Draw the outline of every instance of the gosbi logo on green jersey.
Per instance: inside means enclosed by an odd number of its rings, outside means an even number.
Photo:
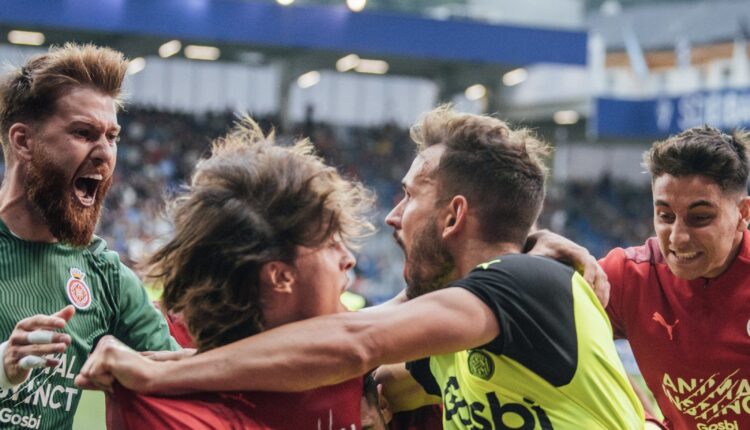
[[[485,380],[490,380],[494,373],[494,363],[489,355],[483,351],[479,350],[470,350],[468,356],[468,368],[471,374]]]
[[[524,397],[522,403],[501,400],[494,391],[485,392],[484,396],[478,397],[466,397],[456,376],[451,376],[447,379],[442,393],[444,413],[444,420],[448,422],[453,421],[460,428],[470,428],[480,430],[529,430],[534,429],[555,430],[545,410],[533,400]]]
[[[84,282],[85,274],[82,270],[76,268],[70,268],[70,272],[71,278],[67,281],[66,290],[67,295],[70,301],[77,309],[84,310],[90,306],[92,301],[91,291],[87,284]]]

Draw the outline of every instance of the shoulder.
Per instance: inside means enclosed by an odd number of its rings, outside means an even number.
[[[103,262],[114,263],[120,263],[119,257],[118,253],[108,248],[106,241],[100,237],[94,236],[92,240],[86,249],[94,258]]]
[[[625,248],[616,248],[611,251],[603,258],[599,262],[602,267],[605,271],[611,283],[617,283],[621,282],[623,277],[638,276],[646,276],[653,266],[666,264],[660,250],[657,239],[653,237],[647,240],[643,245]]]
[[[245,413],[232,413],[233,409],[253,411],[253,407],[234,393],[195,393],[174,397],[163,397],[140,394],[126,389],[116,384],[113,393],[107,397],[107,416],[108,428],[147,428],[158,429],[193,428],[267,428]]]
[[[651,236],[643,245],[624,248],[616,248],[609,253],[603,260],[613,259],[617,260],[617,259],[634,263],[664,263],[664,259],[662,255],[659,247],[657,238]]]
[[[572,272],[572,268],[549,258],[535,255],[523,254],[504,254],[487,262],[480,264],[476,267],[475,271],[480,269],[484,270],[507,271],[519,272],[520,273],[527,272],[531,273],[536,272],[540,267],[544,270],[562,270]]]
[[[548,258],[523,254],[506,254],[479,265],[464,278],[455,282],[457,286],[477,285],[486,284],[510,287],[520,287],[545,290],[559,284],[570,284],[575,271],[570,267]]]
[[[92,241],[88,246],[87,250],[94,260],[103,270],[111,272],[123,277],[127,280],[133,279],[138,280],[137,276],[120,260],[120,256],[116,251],[109,249],[105,240],[95,235]]]

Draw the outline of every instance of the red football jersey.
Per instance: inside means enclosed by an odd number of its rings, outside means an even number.
[[[643,246],[613,250],[600,262],[611,282],[611,295],[607,310],[616,336],[628,339],[639,367],[666,418],[666,425],[673,429],[718,430],[750,430],[750,234],[746,231],[737,257],[725,273],[716,278],[687,281],[672,274],[661,253],[656,238],[649,239]]]
[[[186,429],[197,430],[254,429],[295,430],[303,429],[320,430],[360,430],[360,401],[362,393],[362,378],[356,378],[343,383],[299,393],[246,392],[230,393],[199,393],[182,396],[162,397],[137,394],[118,385],[107,399],[107,429],[112,430],[179,430]]]
[[[296,393],[271,392],[233,392],[199,393],[181,396],[163,397],[137,394],[120,386],[115,387],[114,393],[107,396],[107,429],[112,430],[140,429],[157,430],[179,430],[185,429],[198,430],[253,429],[296,430],[304,429],[321,430],[357,430],[361,428],[360,403],[363,391],[363,379],[358,377],[339,384]],[[194,347],[192,339],[179,316],[167,315],[171,335],[184,347]]]

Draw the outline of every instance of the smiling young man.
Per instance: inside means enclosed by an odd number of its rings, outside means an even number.
[[[601,262],[611,282],[610,300],[607,309],[616,336],[628,339],[645,380],[656,398],[669,429],[726,430],[750,430],[750,241],[747,227],[750,220],[750,200],[747,195],[749,135],[740,131],[728,136],[713,127],[694,128],[655,144],[643,157],[652,178],[655,237],[648,239],[644,246],[612,250]]]
[[[150,304],[138,279],[101,240],[93,235],[105,196],[111,184],[116,161],[116,148],[120,128],[117,122],[118,99],[127,64],[122,55],[110,49],[69,44],[32,58],[22,67],[7,74],[0,85],[0,131],[6,167],[0,194],[0,318],[0,353],[0,428],[70,429],[81,392],[72,382],[97,339],[106,334],[116,334],[135,349],[144,350],[177,348],[162,317]]]
[[[712,127],[705,126],[691,129],[653,145],[644,157],[644,163],[651,174],[656,237],[650,238],[643,246],[613,250],[600,262],[611,284],[607,309],[616,336],[630,340],[636,360],[666,419],[662,426],[670,429],[739,430],[750,428],[750,379],[747,364],[750,359],[750,246],[747,228],[750,217],[750,203],[747,195],[749,136],[745,131],[727,135]],[[535,233],[539,246],[534,248],[535,253],[556,257],[562,251],[570,248],[570,242],[550,232],[542,231]]]
[[[101,342],[76,380],[86,386],[110,383],[112,377],[134,391],[177,392],[193,390],[256,390],[297,391],[339,383],[383,364],[410,361],[406,378],[413,378],[429,393],[442,398],[444,427],[449,429],[504,428],[547,430],[627,430],[643,428],[643,414],[614,349],[606,315],[582,277],[568,267],[551,260],[520,254],[527,236],[540,211],[544,195],[544,145],[526,130],[513,130],[496,118],[458,113],[444,106],[427,114],[411,132],[420,149],[403,181],[405,196],[386,218],[406,256],[404,272],[409,300],[361,312],[328,315],[288,324],[178,362],[153,363],[112,341]]]

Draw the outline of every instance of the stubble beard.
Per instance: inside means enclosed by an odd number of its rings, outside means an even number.
[[[405,264],[408,265],[406,295],[410,299],[444,288],[452,279],[455,268],[455,262],[452,256],[439,239],[437,229],[435,216],[430,216],[415,234],[413,244],[406,256]]]
[[[112,183],[112,175],[103,175],[106,179],[101,182],[98,188],[94,204],[87,208],[76,201],[65,172],[51,161],[43,152],[39,151],[34,154],[27,168],[25,185],[27,198],[34,206],[47,225],[52,235],[59,241],[75,247],[84,247],[90,244],[100,216],[104,199]]]

